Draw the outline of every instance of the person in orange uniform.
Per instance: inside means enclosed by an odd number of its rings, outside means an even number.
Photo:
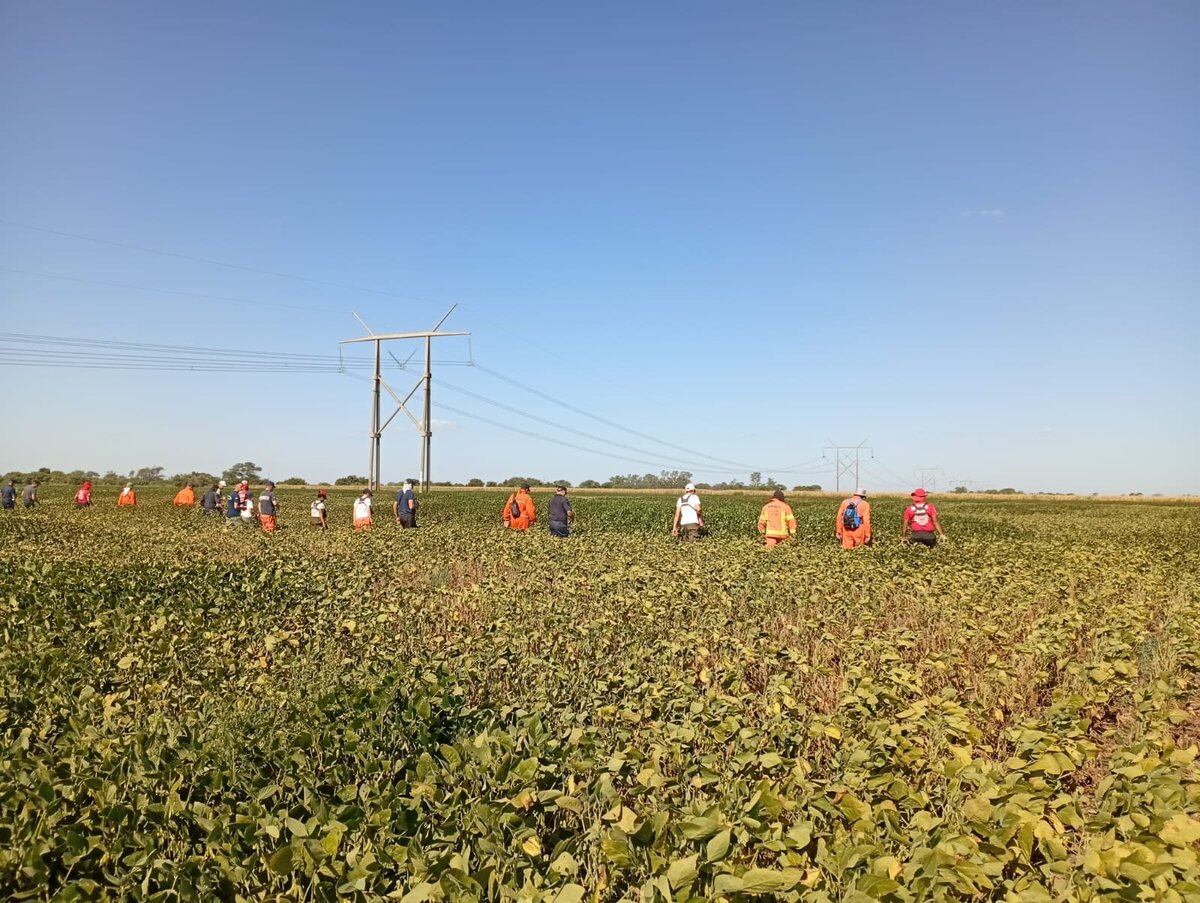
[[[195,507],[196,500],[193,483],[189,482],[175,495],[172,504],[176,507]]]
[[[127,483],[121,491],[118,498],[117,503],[117,507],[136,507],[137,501],[136,493],[131,484]]]
[[[503,521],[507,528],[517,531],[527,531],[533,523],[537,522],[536,507],[530,495],[530,485],[524,482],[518,490],[509,496],[502,513]]]
[[[865,489],[859,487],[851,497],[843,500],[839,508],[836,521],[836,535],[845,550],[870,544],[872,535],[870,507]]]
[[[796,534],[796,520],[782,490],[776,489],[772,499],[761,509],[756,528],[764,537],[765,546],[771,548]]]

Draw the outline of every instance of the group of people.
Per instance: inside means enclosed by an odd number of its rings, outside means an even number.
[[[851,496],[840,503],[835,521],[835,536],[845,550],[871,544],[873,537],[870,506],[866,490],[860,487]],[[912,503],[905,508],[901,520],[901,541],[933,548],[944,535],[935,505],[928,501],[928,495],[922,487],[910,493]],[[796,518],[781,489],[777,489],[761,510],[757,522],[757,529],[769,549],[795,536],[797,528]],[[704,525],[701,502],[694,485],[689,483],[677,500],[671,533],[688,542],[699,538]]]
[[[256,499],[245,479],[225,495],[226,481],[214,482],[197,501],[194,484],[189,482],[175,494],[172,504],[179,508],[194,508],[198,504],[203,514],[216,517],[223,513],[229,526],[256,526],[266,533],[276,532],[280,507],[274,482],[267,480]],[[860,488],[840,503],[835,520],[835,536],[845,550],[872,544],[873,537],[871,509],[865,489]],[[900,540],[933,548],[944,535],[936,507],[922,487],[911,492],[911,501],[902,514]],[[761,510],[756,525],[768,549],[796,536],[797,520],[782,490],[777,490]],[[676,501],[671,534],[688,542],[700,539],[704,525],[701,501],[694,484],[689,483]],[[527,482],[507,497],[501,515],[504,527],[515,532],[526,532],[539,522],[538,511]],[[557,486],[548,504],[548,532],[554,537],[567,538],[576,519],[566,486]],[[391,507],[396,524],[405,529],[416,528],[420,502],[409,479],[396,494]],[[373,523],[373,493],[365,488],[352,504],[353,527],[356,532],[370,531]],[[320,488],[310,504],[310,525],[323,531],[329,528],[327,491]],[[16,509],[18,495],[14,479],[0,488],[0,509]],[[26,509],[37,506],[39,482],[34,479],[20,492],[19,498]],[[92,505],[92,483],[86,480],[75,493],[74,505],[80,508]],[[128,482],[117,497],[117,507],[137,507],[136,490]]]

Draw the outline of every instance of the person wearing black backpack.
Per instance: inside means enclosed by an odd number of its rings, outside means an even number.
[[[508,497],[502,513],[503,522],[506,527],[512,530],[521,532],[526,531],[537,521],[536,507],[530,495],[530,487],[528,483],[522,483],[519,489]]]
[[[836,536],[844,549],[851,549],[870,544],[872,535],[870,507],[865,489],[859,487],[851,497],[843,500],[839,508],[836,521]]]

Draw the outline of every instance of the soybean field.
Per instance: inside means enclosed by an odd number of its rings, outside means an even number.
[[[169,506],[170,492],[145,490],[132,511],[98,488],[93,508],[73,510],[68,487],[46,491],[41,508],[0,512],[0,740],[0,891],[7,900],[515,900],[551,903],[629,900],[1200,900],[1200,505],[1177,503],[936,498],[949,541],[930,551],[898,542],[901,499],[874,499],[875,545],[846,553],[832,539],[837,499],[792,496],[800,534],[779,549],[762,549],[753,525],[766,494],[704,496],[708,536],[693,545],[671,540],[672,495],[572,494],[579,524],[568,540],[501,529],[502,491],[436,491],[424,496],[419,530],[393,528],[381,493],[372,532],[350,531],[351,491],[331,493],[329,533],[308,526],[309,491],[281,489],[280,531],[271,536]]]

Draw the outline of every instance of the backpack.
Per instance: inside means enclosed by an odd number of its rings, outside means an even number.
[[[914,528],[922,532],[928,530],[931,525],[932,520],[928,510],[927,504],[923,503],[918,505],[913,505],[912,512],[911,523]]]
[[[853,531],[858,529],[862,523],[862,519],[857,509],[857,503],[849,503],[843,513],[842,524],[845,530]]]
[[[510,518],[515,520],[521,518],[522,516],[521,510],[515,494],[511,497],[509,513],[510,513]]]

